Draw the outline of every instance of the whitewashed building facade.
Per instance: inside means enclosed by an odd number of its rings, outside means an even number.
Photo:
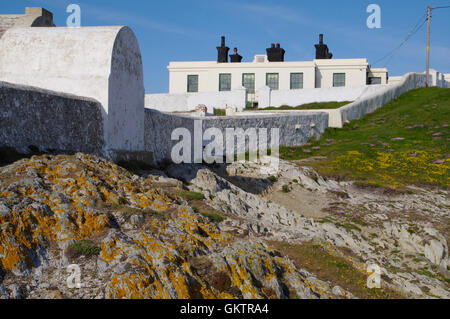
[[[272,48],[267,49],[268,55],[256,55],[252,62],[240,62],[241,58],[235,49],[234,55],[230,55],[231,63],[228,62],[228,52],[229,48],[225,47],[224,38],[222,40],[222,46],[217,48],[219,52],[217,61],[183,62],[170,62],[168,68],[170,76],[169,85],[169,94],[175,94],[205,92],[216,92],[229,91],[245,86],[249,95],[249,100],[257,99],[257,91],[262,87],[267,86],[274,90],[295,90],[315,88],[349,87],[362,86],[369,84],[388,84],[388,69],[371,69],[366,58],[352,59],[331,59],[332,55],[328,51],[328,47],[323,44],[323,36],[321,35],[320,42],[316,47],[316,59],[309,61],[284,61],[284,50],[277,44],[276,48],[272,43]],[[274,56],[270,50],[279,50],[280,56]]]

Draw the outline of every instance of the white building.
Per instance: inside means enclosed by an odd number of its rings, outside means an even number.
[[[210,92],[229,91],[244,86],[247,90],[249,100],[258,101],[257,92],[262,86],[267,86],[274,90],[292,90],[314,88],[349,87],[362,86],[369,84],[388,84],[388,69],[371,69],[366,58],[354,59],[331,59],[332,55],[328,52],[328,48],[323,42],[323,36],[321,34],[320,43],[316,47],[316,59],[310,61],[284,62],[284,50],[278,45],[268,49],[268,55],[255,55],[253,62],[239,62],[242,58],[237,53],[237,48],[234,55],[230,55],[232,63],[228,63],[228,52],[229,48],[225,47],[224,38],[222,40],[222,46],[218,48],[218,61],[190,62],[170,62],[168,68],[170,76],[169,93],[176,94],[202,92]],[[269,50],[279,50],[273,53]]]

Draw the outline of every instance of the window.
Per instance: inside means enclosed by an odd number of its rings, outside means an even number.
[[[333,87],[344,87],[345,85],[345,73],[334,73],[333,76]]]
[[[291,73],[290,78],[290,89],[303,89],[303,73]]]
[[[187,92],[198,92],[198,75],[188,75],[187,82]]]
[[[377,84],[381,84],[381,77],[370,77],[369,80],[369,84],[372,85]]]
[[[243,74],[242,81],[242,86],[243,86],[247,89],[247,93],[250,94],[254,94],[255,92],[255,74],[253,73],[245,73],[247,74]]]
[[[266,85],[270,87],[273,90],[278,90],[279,86],[279,74],[277,73],[267,73],[266,76]]]
[[[219,74],[219,91],[231,91],[231,74]]]

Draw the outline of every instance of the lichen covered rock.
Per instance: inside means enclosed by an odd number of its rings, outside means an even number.
[[[158,186],[153,177],[139,177],[116,165],[99,158],[82,154],[71,156],[37,156],[0,168],[0,274],[4,272],[6,276],[0,276],[0,296],[12,298],[183,298],[289,298],[293,295],[306,298],[329,298],[333,286],[317,280],[296,268],[290,259],[282,257],[262,242],[235,237],[195,211],[170,191],[170,187],[179,187],[180,183],[169,183],[169,189]],[[82,289],[68,289],[66,265],[77,263],[82,269]],[[14,283],[13,289],[8,292],[6,283]],[[76,245],[81,242],[91,246]]]

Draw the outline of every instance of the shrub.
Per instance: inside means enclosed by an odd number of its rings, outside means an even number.
[[[87,257],[97,256],[101,253],[101,248],[97,246],[90,240],[79,240],[81,241],[77,241],[68,247],[68,256],[74,258],[78,257],[83,255]]]
[[[222,109],[216,109],[215,112],[215,116],[226,116],[226,110]]]
[[[277,177],[273,176],[270,176],[268,179],[272,182],[274,183],[277,182],[278,178],[277,180]]]

